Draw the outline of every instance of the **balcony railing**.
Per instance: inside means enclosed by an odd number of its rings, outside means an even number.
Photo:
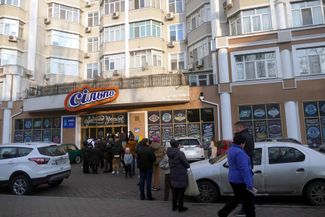
[[[69,83],[43,86],[32,87],[28,89],[26,94],[27,98],[55,95],[66,94],[73,90],[73,89],[82,87],[86,85],[94,88],[103,87],[117,86],[121,89],[125,89],[146,88],[151,87],[174,86],[179,86],[188,85],[188,82],[186,78],[183,74],[163,74],[161,75],[152,75],[139,77],[125,78],[114,78],[102,80],[97,80],[78,82]]]

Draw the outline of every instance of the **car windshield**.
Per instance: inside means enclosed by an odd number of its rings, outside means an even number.
[[[224,154],[219,155],[214,158],[209,159],[209,163],[211,164],[214,164],[220,162],[226,158],[227,158],[227,154],[226,153],[222,153]]]
[[[58,156],[65,155],[65,152],[63,148],[59,146],[55,145],[51,145],[51,146],[42,147],[38,148],[38,149],[40,153],[40,154],[48,156]]]
[[[200,145],[198,141],[199,140],[193,139],[181,139],[177,141],[179,142],[181,146],[198,146]]]

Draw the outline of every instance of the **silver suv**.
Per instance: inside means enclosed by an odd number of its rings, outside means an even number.
[[[180,150],[183,151],[188,161],[196,161],[205,159],[205,155],[203,146],[202,146],[197,138],[191,137],[176,137],[175,140],[177,140],[180,144]],[[167,149],[169,146],[170,148],[170,144],[168,141],[166,144]]]
[[[69,177],[71,172],[71,167],[68,154],[55,143],[17,143],[2,145],[0,145],[0,183],[9,186],[12,192],[17,195],[31,194],[33,188],[43,183],[47,183],[51,186],[56,186],[62,183],[63,179]]]

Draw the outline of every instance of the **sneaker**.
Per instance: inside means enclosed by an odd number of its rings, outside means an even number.
[[[246,215],[244,211],[242,210],[241,210],[237,212],[236,211],[235,216],[240,217],[245,217]]]
[[[115,171],[112,171],[112,174],[115,174]]]

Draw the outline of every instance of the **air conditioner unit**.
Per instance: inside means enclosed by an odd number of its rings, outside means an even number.
[[[86,27],[85,29],[85,33],[91,33],[91,28],[90,27]]]
[[[169,48],[173,48],[174,46],[174,41],[169,41],[167,44],[168,49]]]
[[[173,20],[175,16],[173,12],[168,12],[170,13],[167,13],[165,17],[167,21],[168,20]]]
[[[24,74],[28,77],[32,77],[33,75],[33,74],[32,70],[26,70],[28,69],[24,70]]]
[[[49,25],[51,23],[51,19],[49,18],[44,18],[44,24]]]
[[[44,77],[43,75],[44,80],[48,81],[50,78],[48,74],[44,74]]]
[[[84,58],[89,58],[90,56],[91,55],[87,52],[84,53]]]
[[[196,67],[199,68],[203,67],[203,60],[202,59],[198,59],[196,63]]]
[[[8,41],[13,42],[17,42],[17,40],[18,40],[16,36],[14,36],[10,35],[8,39]]]
[[[233,6],[232,0],[226,0],[223,4],[223,6],[224,10],[228,10],[232,8]]]
[[[193,63],[189,63],[191,64],[188,64],[188,69],[189,71],[193,71],[194,70],[194,66]]]
[[[118,70],[114,70],[113,72],[113,76],[119,76]]]
[[[120,15],[121,14],[117,11],[118,12],[114,12],[112,16],[114,20],[115,19],[118,19]]]
[[[85,3],[85,7],[91,7],[91,2],[90,1],[86,1]]]

